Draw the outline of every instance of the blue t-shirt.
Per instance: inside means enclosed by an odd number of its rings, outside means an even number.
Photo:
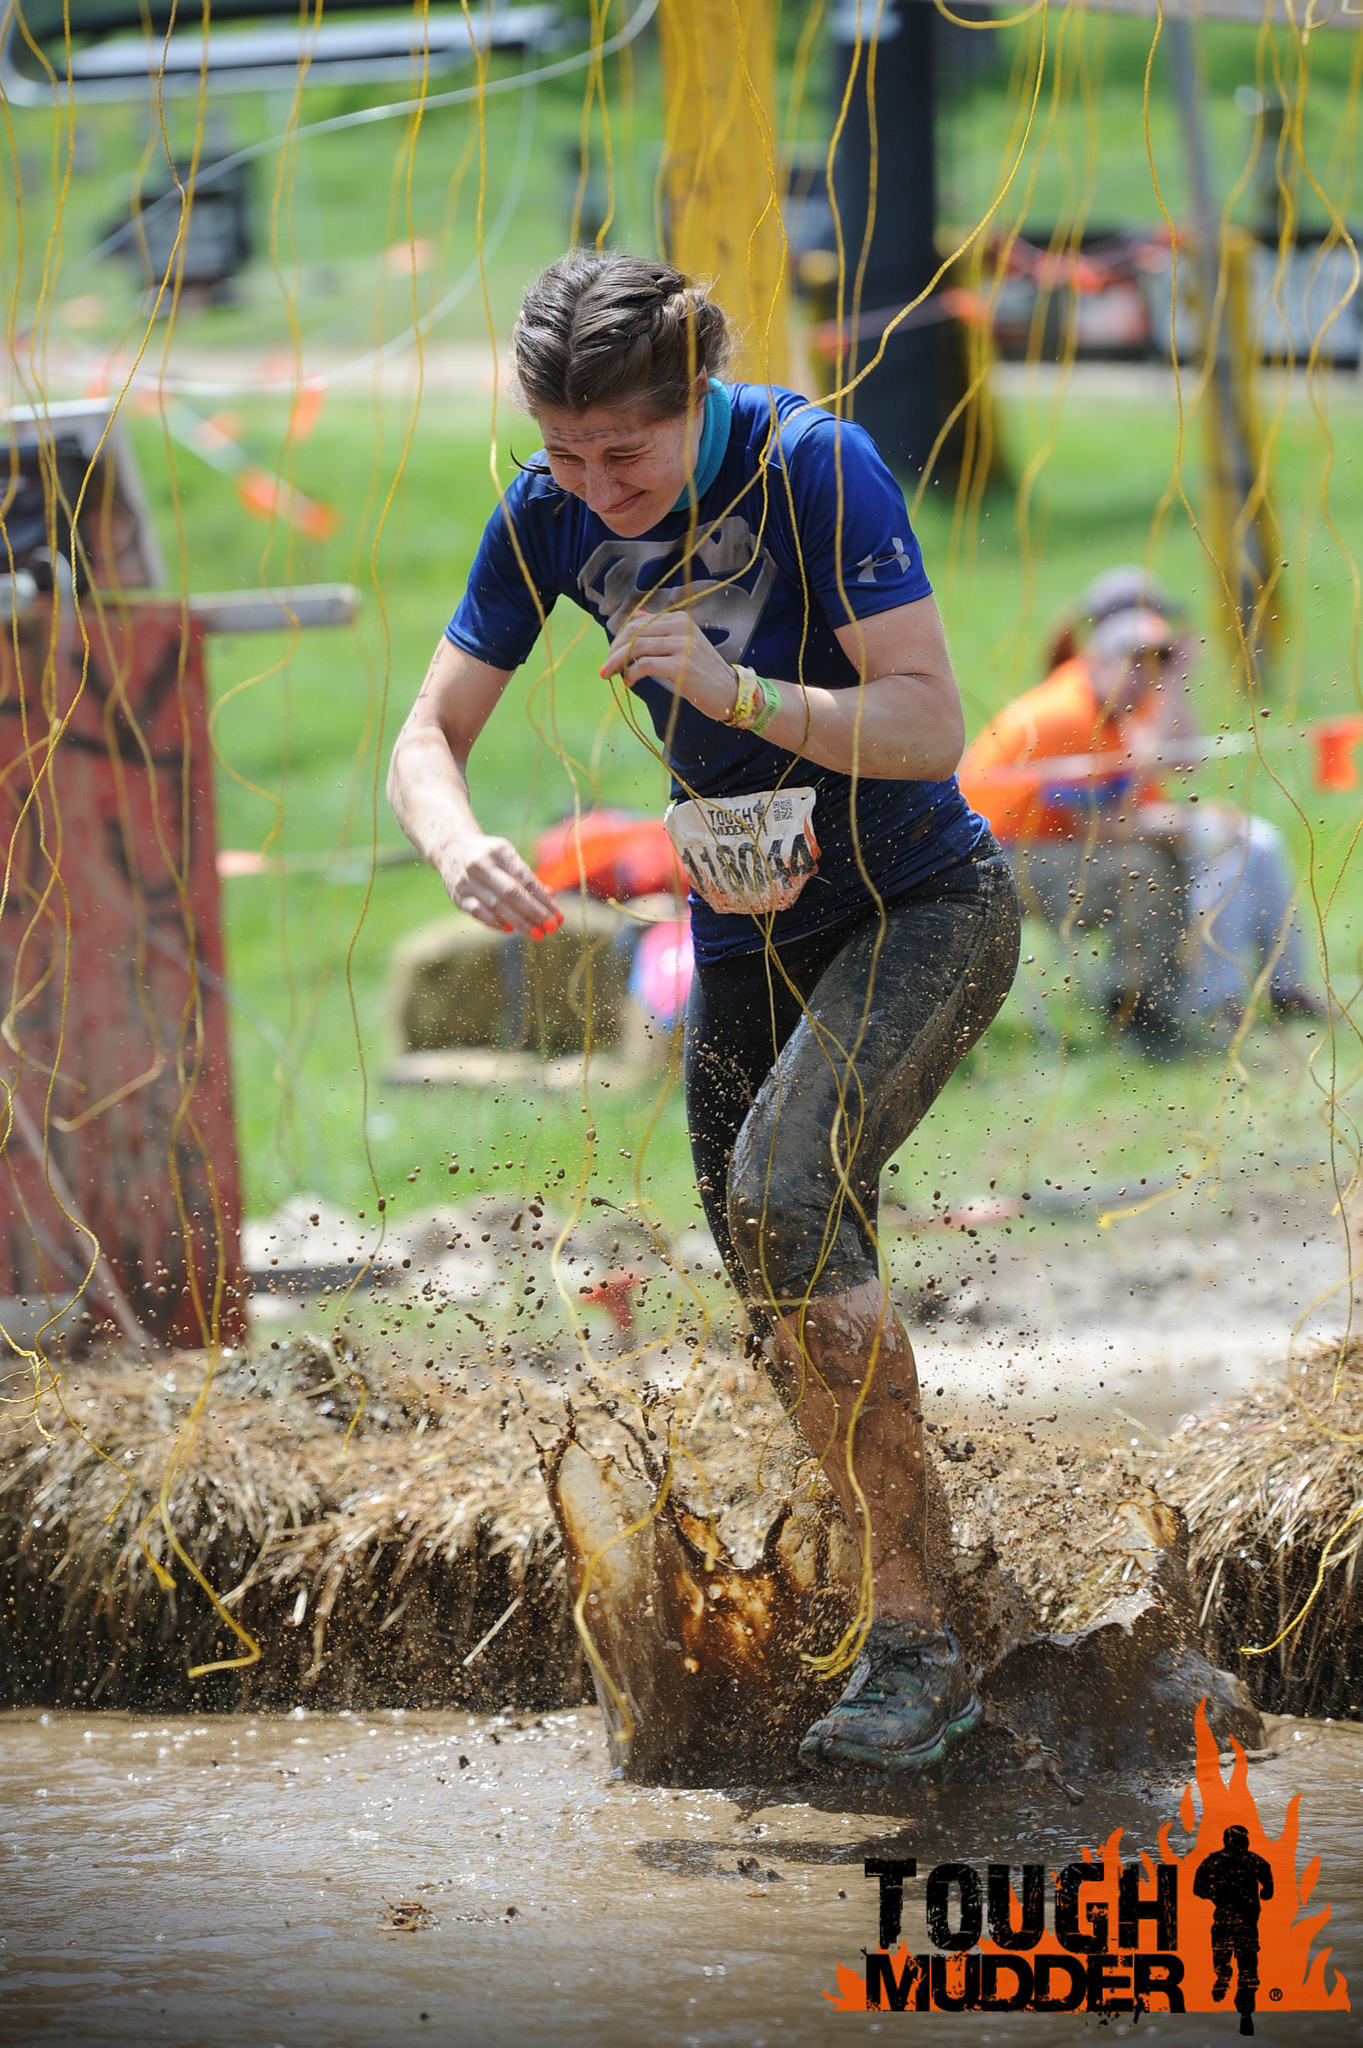
[[[718,473],[699,500],[693,534],[690,510],[673,511],[643,538],[621,538],[538,467],[518,474],[484,532],[465,593],[446,632],[451,642],[493,666],[511,670],[527,659],[556,597],[566,595],[614,635],[640,600],[661,589],[685,594],[686,608],[727,661],[747,663],[763,676],[832,688],[856,687],[858,673],[835,639],[835,629],[929,595],[930,589],[902,493],[867,433],[781,388],[740,384],[730,387],[732,425]],[[814,787],[818,866],[794,904],[769,921],[715,910],[692,893],[693,940],[700,963],[763,948],[767,923],[779,944],[863,915],[875,902],[860,869],[889,901],[970,854],[987,828],[966,803],[954,777],[938,782],[849,777],[707,717],[660,682],[645,678],[632,687],[648,711],[673,775],[674,795],[734,796],[784,785]]]

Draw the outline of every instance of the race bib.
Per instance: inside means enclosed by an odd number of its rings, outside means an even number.
[[[715,912],[766,915],[792,906],[819,862],[812,820],[817,791],[807,787],[754,792],[731,798],[701,798],[673,803],[664,817],[668,835],[696,891]]]

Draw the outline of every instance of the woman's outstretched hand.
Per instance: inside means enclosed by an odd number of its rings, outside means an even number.
[[[642,607],[634,611],[613,640],[601,672],[603,678],[619,674],[628,686],[648,675],[664,683],[710,718],[725,721],[735,706],[737,685],[733,667],[722,657],[690,615],[681,611],[651,612]]]
[[[387,787],[398,821],[420,854],[437,871],[454,905],[492,929],[541,938],[564,922],[558,906],[508,840],[484,833],[472,812],[467,781],[468,756],[512,674],[483,662],[443,637],[433,654],[426,678],[394,746]]]
[[[460,908],[494,930],[514,931],[538,940],[563,923],[561,910],[508,840],[480,833],[462,839],[439,857],[436,864],[451,900]]]

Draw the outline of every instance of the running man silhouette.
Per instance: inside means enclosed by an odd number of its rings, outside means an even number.
[[[1248,1829],[1237,1825],[1224,1829],[1222,1849],[1206,1856],[1195,1874],[1193,1893],[1215,1905],[1210,1936],[1215,1976],[1213,1996],[1218,2004],[1226,1997],[1233,1960],[1237,1977],[1235,2001],[1242,2035],[1254,2035],[1253,2015],[1258,1984],[1259,1937],[1258,1928],[1262,1901],[1273,1898],[1273,1874],[1267,1861],[1250,1850]]]

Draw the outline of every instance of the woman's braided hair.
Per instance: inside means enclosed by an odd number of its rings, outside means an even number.
[[[727,355],[728,337],[724,313],[681,273],[667,264],[625,254],[574,251],[543,271],[526,291],[513,333],[517,398],[532,415],[546,408],[579,412],[598,405],[629,404],[651,419],[676,417],[687,411],[698,372],[719,373]]]

